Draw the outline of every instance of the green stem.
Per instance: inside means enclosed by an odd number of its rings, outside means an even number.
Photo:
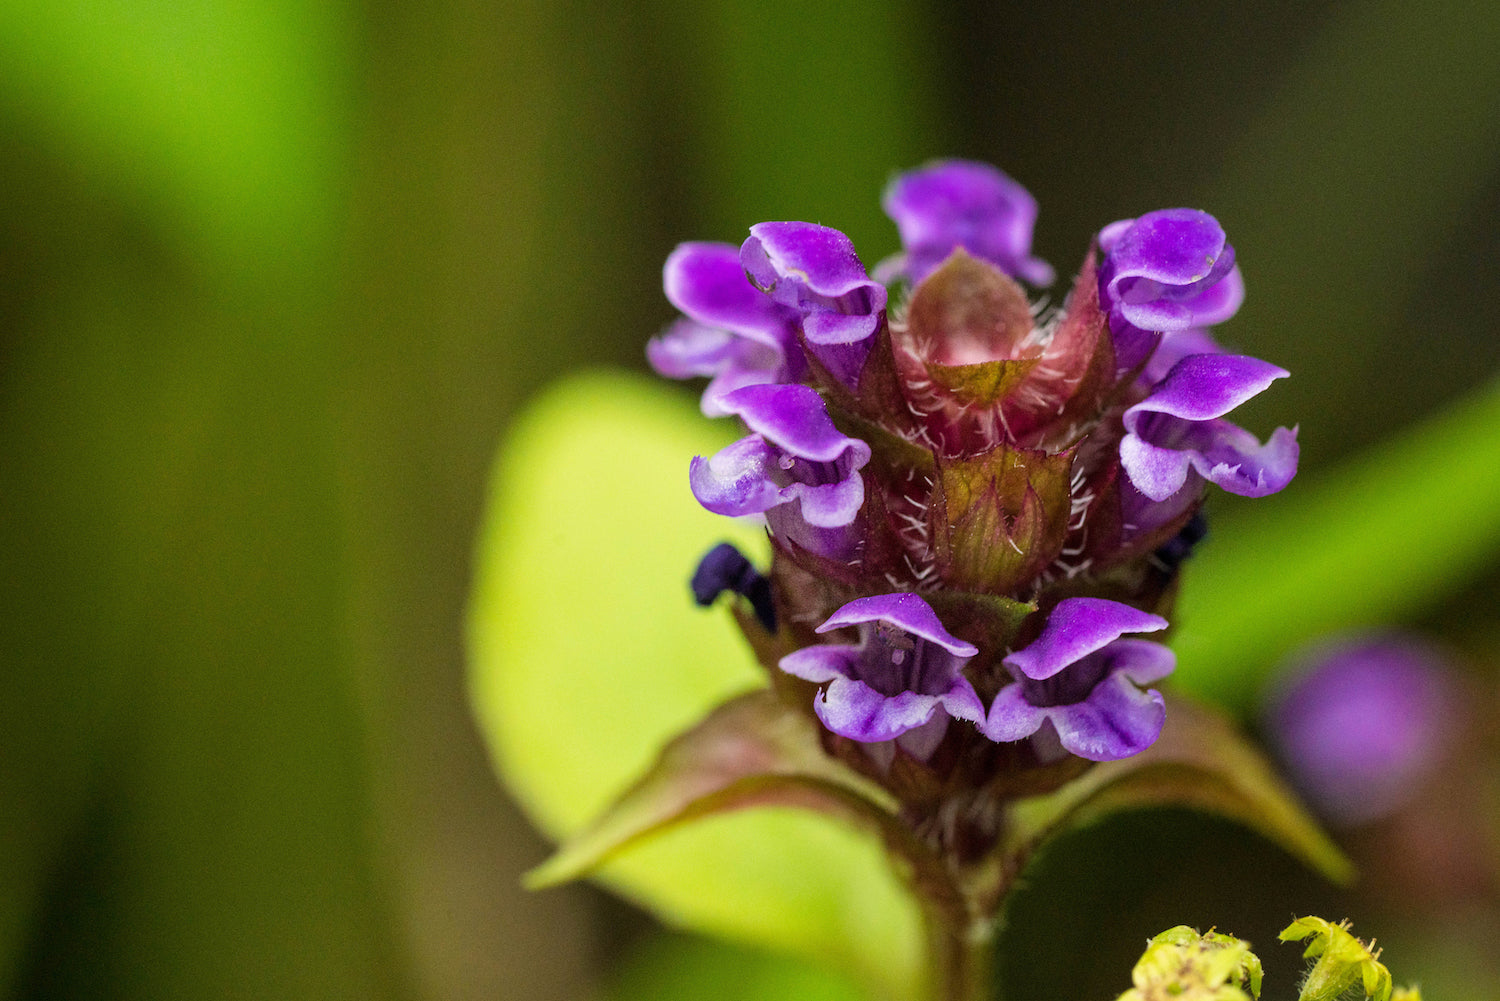
[[[926,910],[930,972],[929,988],[932,1001],[993,1001],[992,968],[995,929],[992,923],[978,921],[950,909],[929,905]]]

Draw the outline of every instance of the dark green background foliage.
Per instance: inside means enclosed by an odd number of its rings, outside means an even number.
[[[517,875],[545,852],[490,777],[462,695],[463,608],[487,467],[510,414],[547,379],[583,364],[641,366],[643,341],[671,317],[659,290],[661,260],[682,239],[737,239],[759,219],[804,218],[845,229],[871,263],[896,247],[877,196],[892,172],[941,154],[991,159],[1029,186],[1042,203],[1038,252],[1069,274],[1096,228],[1112,219],[1186,203],[1220,216],[1241,255],[1250,298],[1222,333],[1295,374],[1247,410],[1246,424],[1299,423],[1310,474],[1487,380],[1500,360],[1500,12],[1483,3],[1253,5],[1225,1],[1062,10],[1041,5],[837,0],[826,4],[0,0],[0,990],[21,998],[530,998],[581,996],[647,925],[592,890],[521,894]],[[1183,920],[1229,925],[1243,907],[1180,914],[1112,930],[1120,904],[1099,894],[1100,857],[1128,864],[1124,835],[1173,852],[1159,826],[1118,824],[1057,846],[1014,907],[1028,941],[1128,943]],[[1493,602],[1413,603],[1478,661],[1497,649]],[[1130,950],[1099,949],[1115,976],[1017,959],[1001,971],[1021,982],[1044,973],[1060,999],[1076,984],[1125,986]],[[1240,900],[1204,854],[1186,850],[1180,893]],[[1302,906],[1259,891],[1247,920],[1272,929]],[[1247,847],[1219,825],[1197,824],[1236,859],[1272,849]],[[643,959],[621,991],[660,991]],[[1276,860],[1289,894],[1322,893]],[[609,601],[579,567],[578,602]],[[684,946],[682,970],[714,959]]]

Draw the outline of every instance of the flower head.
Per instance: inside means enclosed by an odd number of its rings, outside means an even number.
[[[822,644],[804,648],[782,658],[779,668],[791,675],[829,686],[816,697],[814,710],[831,731],[864,743],[892,740],[919,728],[927,728],[925,744],[935,744],[942,736],[948,718],[978,721],[984,709],[971,683],[962,675],[962,664],[978,652],[975,646],[949,634],[928,604],[916,594],[900,593],[862,597],[839,608],[816,631],[820,633],[857,626],[860,639],[857,645]],[[929,724],[936,719],[938,723],[935,735]]]
[[[1152,744],[1164,724],[1164,701],[1150,686],[1173,670],[1173,655],[1162,645],[1126,635],[1165,629],[1178,569],[1203,530],[1197,513],[1210,483],[1250,497],[1280,490],[1296,470],[1295,432],[1280,429],[1263,445],[1225,416],[1287,373],[1265,361],[1221,351],[1207,328],[1232,316],[1244,293],[1233,249],[1214,217],[1188,208],[1153,212],[1104,228],[1061,307],[1034,303],[1020,282],[1047,283],[1052,269],[1030,254],[1037,204],[1015,181],[988,165],[956,160],[937,162],[894,179],[884,197],[904,249],[870,276],[845,234],[803,221],[758,223],[738,251],[726,244],[684,244],[667,263],[667,295],[686,315],[651,345],[651,359],[665,375],[709,375],[704,410],[739,417],[749,436],[689,468],[692,491],[708,510],[731,516],[764,514],[774,547],[761,623],[776,622],[774,644],[756,636],[767,666],[826,686],[813,709],[827,729],[865,744],[899,740],[920,759],[947,732],[956,743],[952,761],[983,761],[995,744],[1017,744],[1011,758],[1034,765],[1059,749],[1096,762],[1129,756]],[[739,588],[739,562],[710,561],[714,587]],[[859,643],[828,643],[822,633],[855,629]],[[893,301],[884,282],[901,282],[906,294]]]
[[[1072,597],[1058,604],[1036,641],[1004,659],[1017,678],[998,693],[981,728],[994,741],[1013,741],[1032,736],[1050,722],[1063,748],[1081,757],[1096,761],[1113,760],[1138,753],[1156,740],[1165,718],[1164,702],[1158,692],[1140,687],[1168,676],[1176,666],[1172,651],[1155,642],[1121,638],[1124,634],[1166,629],[1167,620],[1110,600]]]
[[[850,530],[864,502],[864,485],[859,473],[871,456],[870,448],[864,441],[841,434],[832,423],[821,399],[810,388],[794,385],[751,385],[727,395],[722,401],[727,411],[740,417],[753,433],[707,459],[695,458],[690,467],[690,485],[700,503],[714,513],[735,516],[765,513],[773,533],[824,555],[849,555],[858,540]]]

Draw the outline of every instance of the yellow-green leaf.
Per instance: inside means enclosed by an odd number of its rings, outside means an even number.
[[[546,393],[521,417],[501,449],[476,559],[476,579],[470,612],[471,692],[477,716],[503,781],[542,830],[560,840],[578,832],[647,769],[665,743],[729,698],[764,684],[763,675],[725,611],[692,606],[686,582],[703,550],[726,537],[763,564],[767,550],[762,530],[708,514],[697,506],[687,486],[688,461],[725,445],[738,430],[728,422],[709,425],[684,394],[637,377],[600,373],[575,377]],[[917,990],[923,938],[917,906],[895,877],[875,836],[816,813],[773,807],[710,817],[676,827],[622,854],[599,870],[599,879],[674,924],[838,963],[884,995],[913,996]]]

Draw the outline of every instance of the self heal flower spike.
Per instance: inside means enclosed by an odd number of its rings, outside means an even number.
[[[711,513],[764,517],[772,556],[764,574],[731,548],[712,549],[691,583],[702,605],[736,593],[735,619],[769,683],[726,702],[669,743],[650,772],[568,848],[554,871],[576,873],[666,826],[739,806],[779,804],[825,812],[876,829],[930,922],[931,997],[972,1000],[985,994],[996,918],[1026,863],[1048,837],[1089,816],[1146,802],[1205,808],[1245,819],[1336,877],[1344,860],[1304,818],[1226,720],[1151,688],[1175,669],[1172,651],[1141,636],[1166,630],[1182,566],[1206,529],[1199,510],[1210,482],[1253,497],[1281,488],[1295,471],[1295,438],[1279,431],[1264,447],[1224,417],[1285,372],[1253,358],[1223,353],[1207,328],[1231,316],[1244,292],[1232,247],[1215,219],[1197,210],[1169,209],[1107,227],[1082,256],[1066,298],[1035,302],[1024,285],[1050,282],[1052,269],[1030,254],[1037,203],[1011,179],[985,164],[944,160],[894,179],[884,198],[903,248],[872,277],[844,233],[808,222],[760,222],[741,244],[685,243],[664,271],[668,296],[684,315],[648,348],[653,365],[669,377],[708,376],[704,412],[739,417],[747,436],[688,467],[691,492]]]
[[[1253,497],[1281,488],[1295,471],[1295,439],[1280,431],[1263,447],[1224,416],[1286,373],[1258,359],[1223,353],[1207,329],[1235,312],[1243,291],[1232,247],[1215,219],[1197,210],[1166,210],[1105,227],[1059,307],[1033,302],[1022,282],[1050,281],[1051,269],[1030,254],[1036,202],[1010,178],[983,164],[943,160],[895,179],[884,202],[901,235],[902,252],[870,276],[846,235],[805,221],[758,223],[736,253],[726,244],[685,244],[668,263],[668,294],[686,316],[652,344],[651,360],[666,375],[708,374],[705,410],[740,417],[748,436],[689,467],[690,488],[704,508],[728,516],[765,515],[773,555],[764,579],[731,553],[710,554],[695,585],[703,602],[728,589],[745,596],[757,614],[736,616],[780,700],[821,735],[817,752],[877,783],[897,801],[905,831],[943,858],[975,860],[1004,842],[1009,801],[1049,793],[1096,762],[1122,762],[1158,746],[1169,704],[1153,686],[1176,666],[1170,650],[1141,636],[1167,628],[1178,572],[1205,528],[1199,510],[1210,482]]]
[[[1121,638],[1124,634],[1166,629],[1166,620],[1111,600],[1073,597],[1057,604],[1040,636],[1028,646],[1006,657],[1004,663],[1018,678],[999,691],[980,730],[996,741],[1014,741],[1033,736],[1050,723],[1063,749],[1093,761],[1117,760],[1140,752],[1157,740],[1166,715],[1161,693],[1140,687],[1169,676],[1175,666],[1175,656],[1165,647],[1155,642]]]
[[[856,645],[814,645],[781,658],[780,669],[802,679],[829,686],[818,694],[814,707],[818,717],[832,732],[866,743],[892,740],[921,728],[925,731],[913,745],[917,757],[925,757],[943,736],[948,717],[978,722],[984,710],[977,694],[960,669],[979,649],[949,633],[926,602],[913,593],[899,593],[860,598],[841,607],[817,629],[818,634],[853,626],[859,628],[860,642]]]

